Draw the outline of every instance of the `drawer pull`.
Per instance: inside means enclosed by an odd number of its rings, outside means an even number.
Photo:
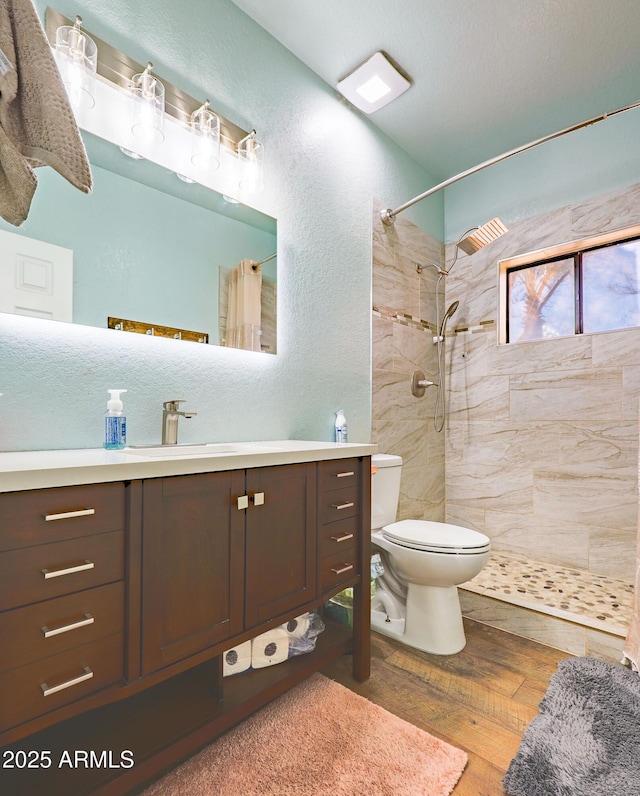
[[[45,625],[41,629],[45,638],[47,638],[64,633],[68,632],[75,629],[95,623],[94,617],[90,614],[86,613],[83,619],[66,625],[51,629]]]
[[[356,475],[354,471],[346,471],[348,472],[343,472],[333,473],[334,476],[338,478],[348,477]]]
[[[354,506],[354,502],[347,502],[343,504],[331,504],[333,508],[337,510],[341,510],[353,507]]]
[[[95,566],[94,562],[86,560],[84,562],[74,565],[52,570],[46,569],[41,570],[45,579],[49,579],[61,576],[67,575],[86,570],[93,569]]]
[[[45,515],[44,519],[48,522],[53,521],[84,516],[94,515],[96,510],[92,508],[90,509],[86,509]]]
[[[338,543],[346,541],[353,538],[354,534],[353,533],[349,533],[339,537],[337,536],[331,536],[332,540]]]
[[[90,668],[85,666],[83,670],[83,674],[55,686],[50,687],[45,683],[41,684],[41,688],[45,697],[85,681],[92,678],[94,674]]]
[[[342,574],[354,568],[354,564],[348,564],[350,565],[346,565],[339,569],[337,568],[331,568],[331,572],[332,572],[337,575]]]

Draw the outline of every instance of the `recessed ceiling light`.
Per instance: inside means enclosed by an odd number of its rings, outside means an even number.
[[[366,113],[372,113],[396,98],[410,87],[410,82],[396,69],[382,52],[377,52],[343,79],[339,81],[337,85],[338,91],[359,109]]]

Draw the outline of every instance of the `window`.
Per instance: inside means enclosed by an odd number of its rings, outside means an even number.
[[[500,327],[500,343],[508,343],[560,337],[640,326],[640,225],[629,229],[559,246],[501,261],[499,265],[501,322]]]

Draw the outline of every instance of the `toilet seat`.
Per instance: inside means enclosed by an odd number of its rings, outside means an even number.
[[[423,520],[402,520],[383,527],[381,531],[382,536],[390,542],[408,548],[422,551],[445,554],[468,555],[481,554],[490,551],[490,539],[483,534],[470,529],[455,525]]]

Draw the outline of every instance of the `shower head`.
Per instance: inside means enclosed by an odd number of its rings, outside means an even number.
[[[459,248],[469,255],[473,254],[488,244],[505,234],[508,230],[504,224],[497,217],[472,231],[457,244]]]
[[[447,322],[456,311],[459,305],[459,301],[454,301],[448,308],[445,313],[440,327],[439,334],[440,338],[443,338]]]

